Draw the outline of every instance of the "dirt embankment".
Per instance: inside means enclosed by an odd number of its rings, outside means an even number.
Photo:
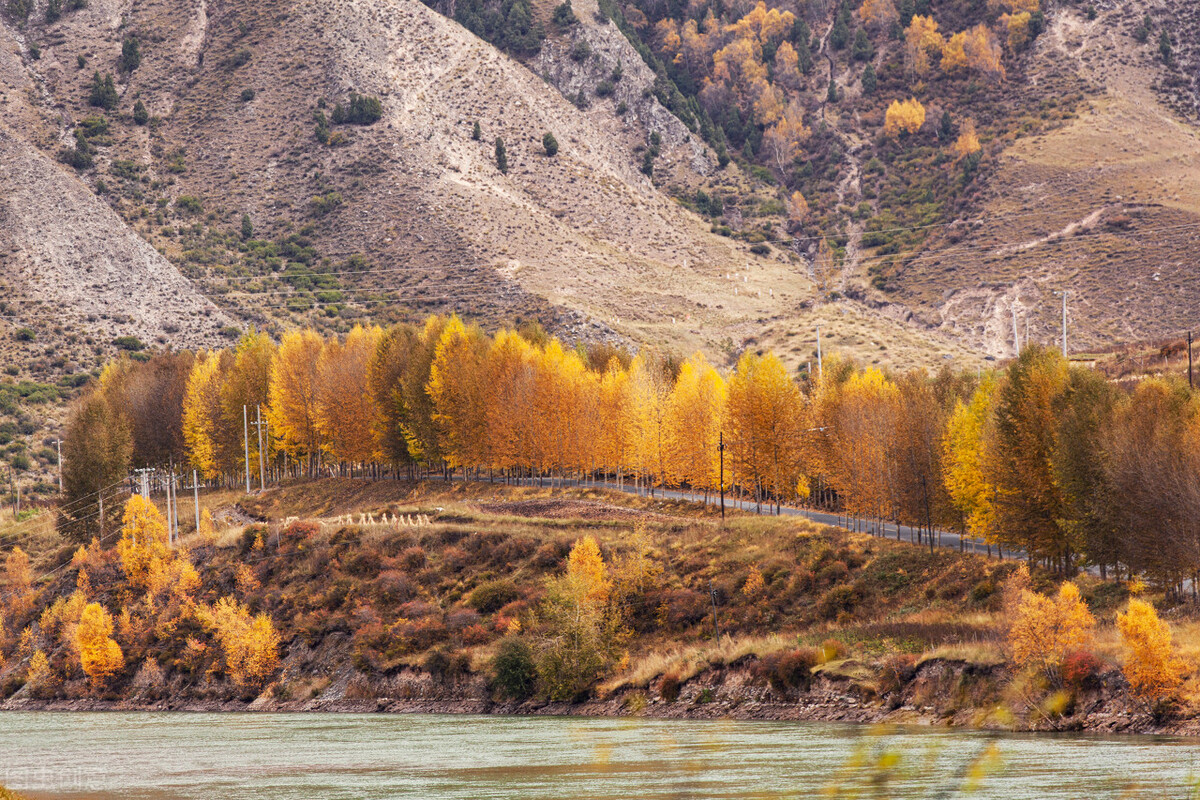
[[[1002,665],[987,666],[946,659],[931,659],[893,678],[893,686],[879,687],[867,666],[851,659],[820,667],[808,688],[801,690],[775,686],[762,678],[757,660],[709,670],[681,684],[673,700],[663,696],[661,682],[646,689],[622,689],[606,697],[571,703],[495,701],[483,676],[471,675],[454,681],[438,681],[425,672],[409,670],[370,684],[343,674],[314,699],[282,699],[269,692],[253,700],[180,699],[136,697],[118,701],[94,699],[54,700],[12,699],[0,705],[0,711],[159,711],[204,712],[496,714],[508,715],[760,720],[922,725],[1021,731],[1111,733],[1200,736],[1200,721],[1153,714],[1149,706],[1131,700],[1119,671],[1104,672],[1082,687],[1062,693],[1062,703],[1013,711],[1023,700],[1014,696],[1010,672]]]

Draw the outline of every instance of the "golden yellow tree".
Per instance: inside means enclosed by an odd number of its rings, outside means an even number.
[[[928,73],[930,65],[930,53],[941,52],[946,41],[938,29],[938,24],[931,16],[914,15],[905,31],[905,53],[907,67],[917,75],[923,76]]]
[[[953,145],[952,150],[959,161],[981,151],[981,146],[973,120],[969,119],[963,123],[958,137]]]
[[[882,519],[893,516],[895,509],[895,464],[889,449],[897,427],[901,396],[895,384],[875,367],[853,373],[827,402],[824,437],[830,445],[829,463],[830,477],[848,509],[860,515]]]
[[[810,211],[809,205],[803,194],[797,190],[788,198],[787,207],[789,224],[794,227],[802,225],[808,218]]]
[[[802,399],[798,388],[788,375],[785,367],[773,353],[761,356],[746,350],[728,382],[724,429],[729,456],[727,461],[735,481],[754,493],[761,502],[764,492],[771,492],[777,502],[794,495],[801,473],[801,442],[804,431]]]
[[[287,452],[297,459],[304,458],[308,460],[310,473],[314,470],[322,445],[318,417],[317,387],[319,382],[318,365],[323,348],[321,336],[310,330],[288,332],[283,336],[272,363],[270,390],[269,421],[273,434]]]
[[[1031,39],[1031,25],[1032,17],[1029,12],[1017,12],[1017,13],[1001,15],[1000,22],[1007,31],[1007,43],[1011,52],[1018,53],[1026,47]]]
[[[966,530],[974,536],[992,539],[995,514],[994,502],[995,488],[988,482],[984,466],[985,427],[991,414],[995,387],[994,382],[989,375],[973,395],[969,404],[958,401],[949,419],[943,443],[944,480],[952,502],[963,516]]]
[[[166,520],[151,501],[139,495],[132,495],[126,503],[120,540],[116,548],[124,571],[130,584],[145,589],[150,587],[151,579],[161,563],[171,558]]]
[[[219,354],[215,352],[202,353],[195,359],[187,384],[183,407],[183,434],[191,465],[207,479],[213,479],[219,476],[222,467],[218,459],[218,438],[222,422],[220,401],[222,380]]]
[[[718,487],[718,445],[724,414],[726,392],[725,381],[700,353],[695,353],[681,368],[667,401],[666,418],[666,461],[669,480],[676,483],[685,482],[694,489],[702,489],[706,493]]]
[[[1022,667],[1031,667],[1043,672],[1054,684],[1060,681],[1060,668],[1066,656],[1072,652],[1086,649],[1091,645],[1095,620],[1073,583],[1063,582],[1056,596],[1050,597],[1031,591],[1023,591],[1014,616],[1010,619],[1009,640],[1015,662]]]
[[[242,337],[235,351],[229,359],[220,388],[220,430],[216,438],[219,443],[220,460],[226,470],[243,464],[245,450],[243,416],[243,408],[247,408],[249,421],[253,423],[260,408],[265,419],[269,411],[271,373],[275,350],[274,344],[268,334],[251,330]],[[249,451],[252,473],[258,473],[257,433],[251,436]],[[270,452],[269,442],[264,438],[264,457]]]
[[[95,686],[104,684],[116,673],[124,668],[125,662],[121,649],[112,636],[114,627],[112,617],[104,607],[97,603],[90,603],[84,609],[76,630],[76,646],[79,653],[82,668]]]
[[[663,364],[654,364],[644,353],[639,353],[630,365],[625,424],[629,427],[632,439],[634,469],[649,486],[653,475],[660,481],[665,479],[667,430],[666,417],[667,402],[672,386],[669,376],[664,373]]]
[[[958,32],[949,37],[942,48],[941,67],[942,71],[948,74],[952,74],[967,67],[968,63],[965,48],[967,36],[966,32]]]
[[[584,587],[584,597],[590,602],[602,607],[607,602],[612,585],[607,575],[607,569],[597,542],[592,536],[583,536],[573,546],[568,557],[568,575],[578,579]]]
[[[897,138],[903,134],[915,134],[924,125],[926,114],[924,106],[914,98],[905,101],[894,100],[888,108],[885,115],[884,134],[892,138]]]
[[[249,609],[232,597],[225,597],[220,599],[204,617],[205,622],[214,630],[223,651],[227,674],[240,690],[261,690],[278,669],[281,638],[267,615],[263,614],[251,617]]]
[[[793,161],[799,153],[800,146],[811,136],[811,129],[804,125],[802,107],[798,101],[790,101],[777,120],[767,131],[763,138],[763,143],[778,173],[783,176],[791,166]]]
[[[598,436],[599,458],[607,473],[616,472],[618,485],[623,487],[624,475],[634,467],[633,451],[635,443],[633,431],[628,423],[627,414],[630,403],[630,374],[617,359],[611,359],[601,379],[598,401],[599,432]]]
[[[859,19],[867,26],[883,32],[889,31],[893,25],[899,22],[900,16],[895,4],[894,0],[863,0],[858,12]]]
[[[33,604],[33,578],[30,560],[25,551],[18,546],[14,546],[5,559],[5,606],[11,618],[15,618],[28,612]]]
[[[357,324],[341,343],[333,338],[324,344],[317,366],[316,416],[317,426],[330,457],[335,461],[363,464],[377,459],[381,454],[377,448],[376,427],[377,407],[368,380],[371,363],[383,332],[378,326],[365,327]]]
[[[427,389],[435,410],[433,419],[438,428],[446,460],[451,467],[480,467],[489,463],[489,432],[487,426],[488,391],[486,371],[489,344],[479,328],[467,326],[455,315],[443,329],[432,365]]]
[[[1002,51],[998,40],[993,32],[985,25],[979,24],[967,31],[963,46],[968,68],[976,71],[994,80],[1001,80],[1006,73],[1002,63]]]
[[[1152,605],[1140,599],[1132,598],[1126,611],[1117,615],[1117,624],[1126,652],[1123,671],[1135,694],[1153,700],[1170,694],[1180,685],[1187,670],[1187,664],[1176,654],[1169,626],[1158,617]]]

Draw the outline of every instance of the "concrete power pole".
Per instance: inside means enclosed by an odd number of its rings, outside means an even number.
[[[200,510],[198,496],[198,487],[199,489],[197,471],[193,469],[193,486],[191,487],[194,493],[194,505],[196,532],[200,532]]]
[[[244,444],[245,466],[245,481],[246,493],[249,494],[251,490],[250,479],[249,454],[248,437],[248,410],[246,405],[243,406],[244,429]]]
[[[258,440],[258,456],[260,479],[260,489],[265,491],[265,472],[263,442],[263,427],[264,423],[261,416],[261,405],[256,405],[256,428]]]
[[[1020,357],[1020,346],[1018,329],[1016,305],[1012,306],[1014,347],[1014,357]]]
[[[820,328],[819,324],[816,328],[817,347],[818,369],[818,374],[819,380],[823,378],[823,364],[820,333]]]

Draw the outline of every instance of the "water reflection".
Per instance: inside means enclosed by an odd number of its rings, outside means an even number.
[[[1026,736],[906,728],[885,730],[825,724],[754,722],[690,722],[637,719],[518,718],[474,716],[182,714],[80,714],[0,713],[0,784],[40,798],[229,798],[233,800],[310,800],[314,798],[558,798],[610,800],[700,798],[880,797],[903,798],[955,797],[1018,798],[1190,797],[1200,755],[1200,742],[1174,739]]]

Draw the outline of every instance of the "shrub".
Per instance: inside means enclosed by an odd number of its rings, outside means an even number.
[[[382,118],[382,104],[378,98],[351,91],[348,104],[344,109],[340,104],[336,105],[332,113],[332,121],[336,124],[343,124],[370,125]]]
[[[477,611],[484,614],[493,613],[509,603],[521,598],[521,592],[510,580],[496,580],[484,583],[475,588],[471,593],[468,600],[468,604]]]
[[[339,192],[329,192],[323,195],[315,196],[309,201],[315,215],[320,217],[325,216],[332,212],[343,204],[343,199]]]
[[[616,107],[615,111],[618,116],[622,116],[627,113],[628,107],[625,101],[620,101]]]
[[[252,54],[250,50],[245,48],[242,48],[235,53],[229,60],[229,64],[231,68],[235,69],[245,65],[251,60]]]
[[[147,107],[140,98],[135,103],[133,108],[132,117],[135,124],[141,126],[146,124],[149,119],[149,115]]]
[[[681,682],[677,674],[671,673],[662,677],[659,686],[659,693],[664,701],[673,703],[678,699],[681,688]]]
[[[1062,676],[1064,684],[1076,689],[1092,688],[1096,684],[1096,679],[1103,668],[1103,663],[1093,654],[1087,651],[1073,651],[1064,658],[1062,666]]]
[[[48,0],[45,15],[45,22],[50,23],[55,22],[61,17],[62,9],[62,0]]]
[[[1186,664],[1176,655],[1170,629],[1166,623],[1159,619],[1152,605],[1136,598],[1132,598],[1126,612],[1117,614],[1117,625],[1127,652],[1123,671],[1135,693],[1144,698],[1159,699],[1170,694],[1179,686],[1186,671]]]
[[[97,70],[93,77],[89,98],[89,104],[96,107],[112,110],[116,108],[119,100],[112,75],[107,73],[103,78]]]
[[[503,174],[507,174],[508,170],[508,164],[506,148],[502,138],[497,137],[495,141],[495,158],[498,169]]]
[[[140,66],[141,56],[139,39],[134,35],[124,37],[122,44],[122,51],[118,63],[118,68],[121,72],[128,73]]]
[[[609,80],[603,80],[596,86],[595,93],[596,96],[602,98],[612,95],[615,90],[614,84]]]
[[[36,335],[35,331],[27,327],[22,327],[16,331],[15,338],[19,341],[27,342],[36,340]]]
[[[252,101],[256,95],[256,90],[252,88],[246,88],[240,93],[240,98],[243,103]]]
[[[537,672],[531,648],[519,637],[507,637],[501,641],[492,665],[492,686],[500,696],[515,700],[524,700],[533,694]]]
[[[552,133],[548,132],[544,134],[542,142],[546,155],[552,157],[557,154],[559,147],[557,140]]]
[[[834,587],[827,591],[820,599],[817,604],[817,611],[822,618],[829,619],[834,619],[842,612],[852,612],[857,606],[861,599],[859,592],[853,585],[843,584]]]
[[[203,210],[201,202],[197,197],[188,195],[181,195],[175,201],[175,206],[178,213],[190,215],[200,214]]]
[[[564,2],[554,8],[552,17],[555,24],[564,27],[577,23],[578,19],[574,13],[571,4],[571,0],[564,0]]]
[[[757,672],[765,678],[776,691],[783,692],[789,689],[807,690],[812,683],[812,668],[820,663],[819,652],[814,648],[799,649],[768,654],[759,661]]]
[[[471,136],[472,140],[476,141],[480,141],[482,136],[481,126],[479,121],[475,121],[473,127]]]
[[[755,254],[761,256],[767,256],[770,252],[770,247],[764,243],[758,243],[751,246],[750,251]]]
[[[426,565],[427,558],[425,550],[418,546],[412,546],[402,551],[399,557],[400,562],[406,569],[413,570],[417,570],[422,568]]]
[[[581,38],[576,42],[571,51],[570,57],[577,62],[582,62],[588,59],[592,54],[591,48],[585,39]]]
[[[1006,583],[1006,608],[1010,618],[1009,640],[1015,661],[1022,666],[1033,667],[1043,672],[1052,683],[1058,684],[1061,676],[1060,668],[1067,654],[1088,647],[1096,621],[1081,598],[1077,586],[1065,581],[1054,598],[1016,587],[1017,578],[1010,578],[1011,588]]]
[[[145,348],[144,344],[137,336],[128,335],[117,337],[113,340],[113,345],[123,350],[132,351],[139,351]]]

